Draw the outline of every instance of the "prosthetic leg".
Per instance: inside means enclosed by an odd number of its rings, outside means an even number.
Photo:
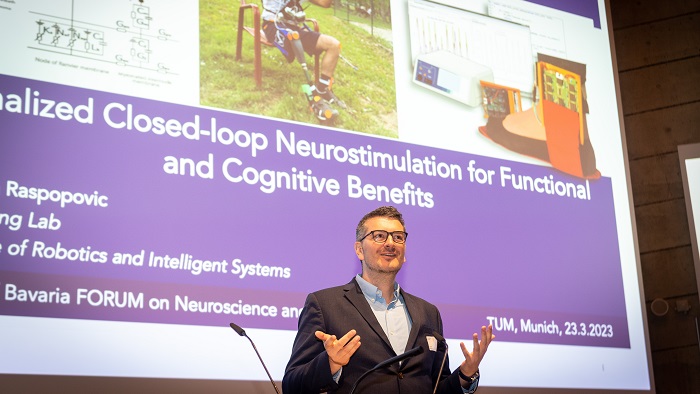
[[[330,103],[318,91],[314,81],[309,72],[303,47],[300,38],[298,29],[310,29],[305,25],[306,16],[299,0],[288,0],[286,4],[279,11],[275,20],[276,36],[274,41],[276,46],[280,49],[290,63],[296,59],[300,65],[304,73],[306,79],[306,83],[302,85],[301,90],[307,100],[311,112],[323,123],[333,123],[340,113],[337,110],[331,107]],[[337,104],[344,104],[336,98]]]
[[[316,89],[314,82],[309,72],[302,44],[299,38],[299,33],[295,30],[283,28],[278,26],[278,28],[286,37],[291,45],[291,51],[303,70],[307,83],[302,85],[301,89],[308,102],[311,111],[320,121],[332,123],[338,117],[339,113],[336,109],[332,108],[330,104],[324,99],[320,95]]]
[[[299,39],[299,34],[295,31],[292,32],[293,39],[290,40],[294,54],[304,73],[307,83],[302,85],[301,89],[308,101],[310,109],[319,120],[332,122],[338,117],[339,113],[336,109],[332,108],[330,104],[322,97],[316,89],[315,83],[310,75],[306,61],[304,52],[301,41]]]

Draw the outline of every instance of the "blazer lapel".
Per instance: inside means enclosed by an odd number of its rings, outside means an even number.
[[[373,330],[382,340],[390,351],[395,354],[388,338],[384,332],[377,319],[355,279],[354,278],[351,282],[344,286],[344,296],[358,311],[363,318],[370,326]]]
[[[416,302],[413,296],[405,292],[401,288],[401,293],[404,299],[405,305],[411,317],[412,324],[406,347],[407,350],[415,347],[421,329],[426,323],[424,319],[426,315],[422,309],[419,302]]]

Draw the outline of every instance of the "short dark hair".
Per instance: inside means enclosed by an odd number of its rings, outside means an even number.
[[[404,231],[406,231],[405,223],[401,213],[393,206],[382,206],[366,214],[360,221],[357,226],[356,231],[356,241],[360,241],[367,231],[367,229],[365,226],[365,222],[370,219],[376,217],[382,217],[390,219],[398,220],[404,228]]]

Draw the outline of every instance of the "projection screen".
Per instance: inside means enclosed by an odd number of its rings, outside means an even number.
[[[244,328],[256,344],[274,379],[281,381],[307,293],[346,283],[361,270],[353,249],[355,227],[362,215],[381,205],[394,205],[408,222],[407,262],[397,278],[402,288],[437,305],[442,315],[453,369],[462,357],[459,346],[483,325],[492,324],[497,337],[481,367],[480,392],[654,392],[610,22],[606,1],[416,0],[338,2],[330,9],[304,3],[307,25],[342,41],[342,53],[335,68],[333,90],[347,105],[332,119],[317,119],[302,89],[315,73],[313,56],[307,55],[308,73],[274,46],[261,45],[261,79],[256,81],[254,36],[242,30],[240,60],[236,55],[239,13],[238,1],[134,0],[0,1],[3,60],[0,64],[0,335],[0,378],[14,388],[100,390],[269,392],[273,389],[249,342],[228,328],[231,321]],[[254,27],[250,8],[241,26]]]
[[[697,213],[700,206],[700,184],[698,180],[700,179],[700,144],[678,145],[679,161],[684,190],[690,237],[697,282],[700,287],[700,256],[698,244],[700,228],[700,214]]]

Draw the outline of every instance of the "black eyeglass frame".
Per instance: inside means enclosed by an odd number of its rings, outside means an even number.
[[[407,239],[408,233],[404,231],[395,231],[391,232],[384,230],[371,230],[357,242],[361,242],[369,236],[372,235],[372,241],[379,244],[383,244],[391,237],[394,243],[401,244],[405,244]],[[386,234],[386,238],[382,241],[376,241],[374,233],[382,233]],[[402,242],[396,240],[393,234],[402,234],[404,238]]]

